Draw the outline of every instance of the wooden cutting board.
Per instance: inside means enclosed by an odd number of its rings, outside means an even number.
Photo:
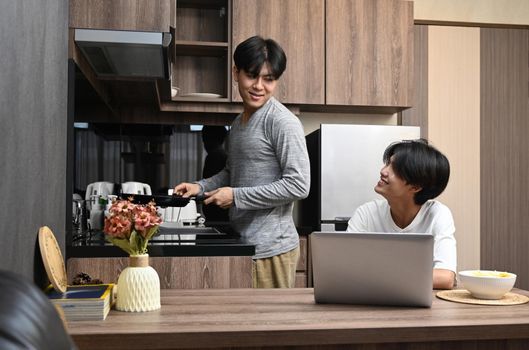
[[[49,227],[44,226],[39,229],[38,238],[39,246],[46,272],[51,283],[57,292],[64,293],[67,288],[67,275],[63,257],[57,241],[53,233]]]

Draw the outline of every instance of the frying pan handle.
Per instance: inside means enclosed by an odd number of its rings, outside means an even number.
[[[196,203],[204,201],[207,197],[204,195],[195,195],[197,196],[193,196],[186,198],[189,200],[195,200]],[[180,195],[172,194],[172,196],[180,198],[184,198]]]
[[[194,199],[197,203],[200,202],[204,201],[207,197],[204,195],[198,195],[194,197],[191,197],[191,199]]]

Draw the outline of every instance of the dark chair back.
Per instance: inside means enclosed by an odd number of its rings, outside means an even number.
[[[13,349],[62,350],[77,349],[66,330],[64,324],[55,307],[42,291],[33,283],[22,276],[9,271],[0,271],[0,349]]]

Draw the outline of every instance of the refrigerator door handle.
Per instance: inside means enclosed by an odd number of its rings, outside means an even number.
[[[346,231],[348,225],[348,221],[349,221],[351,217],[335,217],[334,220],[322,220],[320,224],[321,224],[321,231]]]
[[[335,217],[335,230],[338,231],[346,231],[348,225],[348,221],[349,221],[351,217]]]

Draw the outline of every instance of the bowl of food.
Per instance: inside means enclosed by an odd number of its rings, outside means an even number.
[[[458,272],[460,282],[462,283],[464,288],[468,290],[475,298],[496,300],[501,298],[514,287],[517,275],[515,274],[507,272],[486,270],[468,270]]]

